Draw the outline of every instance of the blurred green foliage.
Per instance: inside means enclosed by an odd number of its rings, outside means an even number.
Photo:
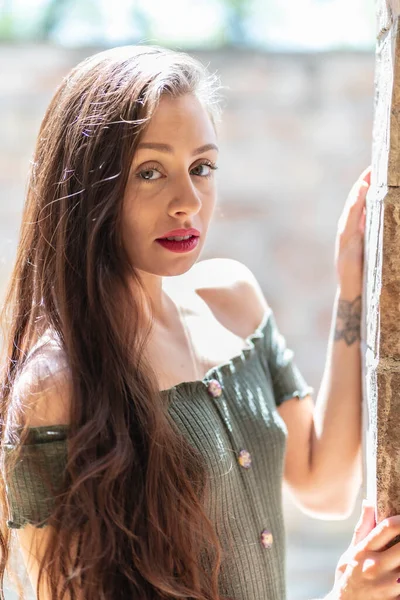
[[[358,39],[365,47],[365,42],[373,44],[372,23],[374,15],[373,0],[352,0],[352,19],[358,25],[354,30],[344,0],[269,0],[6,0],[0,0],[0,41],[54,41],[67,45],[104,45],[126,43],[152,42],[183,47],[255,47],[268,49],[277,45],[282,48],[299,49],[314,48],[312,39],[313,35],[331,48],[357,47]],[[333,22],[339,23],[345,10],[348,25],[347,29],[335,27]],[[317,19],[321,23],[317,29],[311,27],[311,23]],[[323,4],[327,9],[324,14],[320,9]],[[121,21],[113,22],[120,13]],[[328,27],[324,40],[324,27]]]
[[[76,0],[48,0],[43,2],[36,15],[30,17],[30,24],[24,23],[18,11],[13,10],[14,6],[12,0],[4,0],[0,12],[0,39],[4,40],[33,39],[40,41],[50,40],[62,24],[69,11],[75,9],[77,5]],[[253,0],[214,0],[216,6],[221,5],[224,17],[220,25],[220,33],[215,34],[222,45],[239,45],[245,43],[247,36],[246,20],[250,14]],[[137,2],[133,1],[129,14],[136,27],[140,32],[140,37],[146,37],[151,36],[151,21],[144,7]],[[79,11],[81,19],[98,20],[101,29],[102,14],[98,3],[94,0],[79,0]],[[174,18],[173,7],[171,4],[171,14]],[[114,0],[117,9],[119,0]]]
[[[36,36],[40,39],[45,40],[49,39],[63,17],[65,9],[71,4],[71,0],[50,0],[48,4],[43,11],[43,16],[39,25]]]
[[[249,0],[222,0],[222,4],[224,5],[226,17],[222,29],[222,38],[226,45],[245,45],[248,41],[248,31],[246,26],[246,22],[251,12],[251,8],[252,2]]]

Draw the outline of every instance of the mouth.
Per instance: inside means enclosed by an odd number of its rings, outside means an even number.
[[[168,250],[177,253],[184,253],[189,252],[193,250],[198,246],[199,236],[193,235],[188,235],[186,236],[173,236],[162,238],[155,239],[159,245]]]
[[[172,241],[180,241],[189,239],[192,237],[196,237],[192,235],[180,236],[176,235],[178,236],[166,236],[158,239],[166,239]]]

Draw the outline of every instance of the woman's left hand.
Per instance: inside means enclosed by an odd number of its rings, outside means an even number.
[[[338,282],[341,289],[345,294],[358,295],[362,293],[363,277],[364,239],[365,225],[366,195],[370,185],[371,167],[370,165],[361,175],[352,188],[348,196],[339,221],[336,239],[335,250],[335,264],[338,277]]]

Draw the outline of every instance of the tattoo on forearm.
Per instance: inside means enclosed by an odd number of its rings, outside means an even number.
[[[334,335],[335,342],[336,341],[343,339],[348,346],[352,345],[355,342],[360,340],[361,336],[361,311],[362,307],[361,300],[361,295],[352,301],[348,301],[339,299],[338,305],[336,325]]]

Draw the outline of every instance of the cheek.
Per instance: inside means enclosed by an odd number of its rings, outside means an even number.
[[[131,202],[127,201],[124,206],[122,213],[122,221],[121,225],[122,237],[122,242],[129,255],[132,256],[140,238],[140,232],[143,231],[143,223],[141,224],[142,220],[140,216],[140,208]]]
[[[127,201],[122,212],[122,229],[124,237],[131,231],[136,229],[137,210],[133,208],[133,206]]]
[[[149,247],[156,236],[155,229],[160,218],[160,210],[159,203],[149,202],[148,198],[136,197],[134,200],[129,196],[124,203],[121,228],[123,245],[131,259],[136,261],[148,253]]]
[[[216,189],[214,188],[208,192],[204,197],[204,198],[203,206],[208,215],[212,213],[214,208],[217,201],[217,196]]]
[[[138,231],[143,228],[144,224],[149,218],[150,208],[150,204],[143,196],[143,194],[139,194],[139,190],[130,188],[124,195],[122,218],[123,220],[123,227],[125,230]]]

